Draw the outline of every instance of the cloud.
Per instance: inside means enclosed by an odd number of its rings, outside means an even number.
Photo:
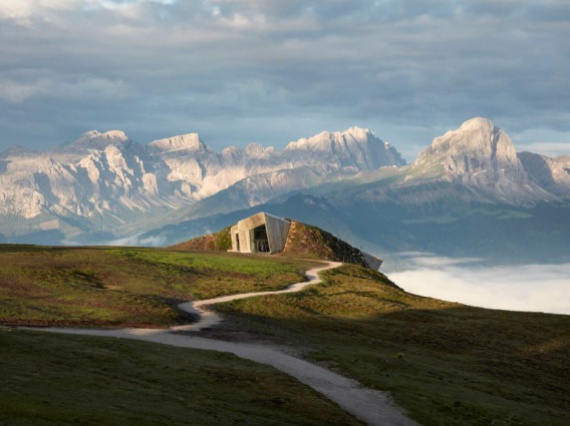
[[[417,294],[487,308],[520,311],[530,311],[565,314],[570,315],[570,264],[550,265],[524,265],[493,267],[471,266],[460,261],[455,262],[451,259],[423,255],[418,257],[408,257],[409,265],[407,270],[390,273],[389,277],[406,291]]]
[[[402,2],[370,0],[275,1],[259,0],[207,0],[190,2],[169,0],[11,0],[0,2],[0,71],[3,79],[0,91],[0,115],[10,115],[11,124],[0,139],[0,149],[14,140],[25,145],[57,144],[91,128],[120,127],[141,141],[188,131],[201,132],[217,147],[255,139],[261,143],[283,145],[288,141],[323,129],[339,130],[353,123],[368,127],[406,153],[426,145],[442,129],[453,128],[472,116],[489,116],[510,134],[538,128],[570,134],[570,87],[568,46],[560,41],[570,38],[569,12],[566,2],[413,0]],[[119,98],[114,102],[82,87],[106,84],[103,94],[116,89]],[[50,108],[45,108],[45,97],[50,97]],[[37,134],[45,135],[41,142],[36,139]],[[79,124],[87,126],[77,133]],[[78,96],[69,95],[76,88]]]
[[[122,81],[112,81],[102,78],[85,78],[87,79],[76,81],[60,81],[48,79],[37,80],[30,83],[22,83],[4,79],[0,79],[0,99],[10,103],[22,103],[33,97],[49,97],[61,99],[118,99],[127,95],[127,90]]]

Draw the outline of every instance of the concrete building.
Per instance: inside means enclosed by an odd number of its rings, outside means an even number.
[[[244,253],[278,253],[283,251],[291,224],[290,221],[262,212],[239,221],[236,225],[231,228],[232,251]]]
[[[300,240],[313,239],[312,232],[319,232],[319,237],[314,241],[320,241],[317,243],[330,249],[334,248],[329,255],[324,255],[327,259],[332,260],[358,264],[375,270],[379,270],[382,260],[360,250],[339,239],[330,233],[315,228],[311,230],[305,225],[292,221],[261,212],[240,221],[231,228],[231,252],[250,253],[283,253],[290,232],[294,233],[302,226],[306,234]],[[310,245],[305,247],[289,247],[288,250],[292,250],[298,255],[308,254],[313,257],[314,253],[310,253],[311,249]],[[293,237],[293,240],[299,240],[299,235]]]

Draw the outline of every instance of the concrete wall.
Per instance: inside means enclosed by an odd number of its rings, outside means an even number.
[[[383,260],[369,254],[370,253],[363,252],[362,253],[364,260],[369,268],[378,271],[380,267],[383,262]]]
[[[240,221],[231,228],[232,252],[250,253],[255,252],[253,240],[253,235],[254,229],[265,224],[269,248],[269,253],[281,253],[284,249],[291,225],[290,221],[262,212],[261,212]],[[364,252],[353,249],[362,254],[363,259],[369,268],[378,271],[382,263],[382,260]],[[239,240],[239,250],[238,247],[238,238]]]
[[[281,218],[262,212],[239,221],[239,222],[231,228],[232,251],[236,252],[249,253],[254,252],[253,241],[253,230],[262,225],[266,226],[269,245],[270,253],[277,253],[283,250],[287,237],[290,226],[290,222]],[[238,248],[238,237],[239,239],[239,251]]]
[[[275,253],[282,252],[285,246],[288,234],[291,224],[289,221],[267,214],[265,214],[265,222],[267,229],[268,239],[269,241],[270,253]]]

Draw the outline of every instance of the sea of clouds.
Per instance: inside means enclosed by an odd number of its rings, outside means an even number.
[[[553,313],[570,315],[570,264],[539,264],[496,266],[491,267],[480,264],[477,259],[440,257],[427,253],[401,253],[400,258],[404,261],[405,269],[387,273],[391,280],[407,291],[416,294],[480,307],[507,310]]]

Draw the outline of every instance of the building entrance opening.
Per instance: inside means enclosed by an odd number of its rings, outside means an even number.
[[[236,225],[232,226],[230,232],[232,248],[232,252],[249,253],[278,253],[283,251],[285,245],[291,222],[287,220],[273,216],[264,212],[261,212],[239,221]]]
[[[252,234],[253,250],[255,252],[266,253],[270,252],[269,242],[267,233],[267,229],[265,224],[257,227],[252,230]]]

